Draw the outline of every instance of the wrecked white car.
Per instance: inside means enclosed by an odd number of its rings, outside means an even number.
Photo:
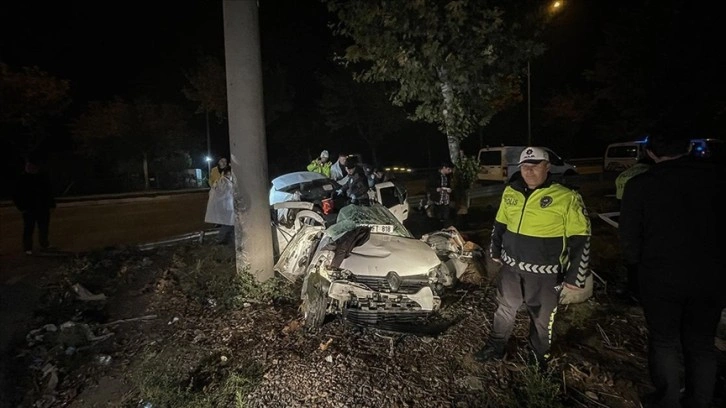
[[[282,202],[297,201],[310,202],[314,204],[314,209],[318,212],[322,212],[324,204],[330,205],[335,198],[333,193],[340,188],[341,184],[316,172],[301,171],[284,174],[273,179],[269,194],[269,201],[270,207]],[[404,222],[408,217],[409,208],[406,190],[402,185],[389,181],[376,184],[369,192],[370,201],[375,201],[382,204],[390,210],[399,221]],[[336,203],[342,208],[342,199]]]
[[[333,180],[315,172],[301,171],[282,175],[272,180],[269,196],[272,214],[274,253],[277,258],[293,238],[303,224],[307,224],[328,226],[335,223],[338,210],[346,205],[346,198],[334,195],[341,186]],[[391,182],[384,182],[376,185],[369,193],[371,201],[383,204],[401,223],[408,219],[409,208],[406,191],[402,186]]]
[[[334,223],[327,223],[321,218],[309,222],[302,217],[297,218],[298,229],[274,266],[276,272],[293,281],[303,278],[301,297],[305,326],[312,328],[321,326],[328,315],[338,314],[355,323],[376,324],[383,322],[412,323],[440,308],[442,290],[453,285],[466,268],[468,254],[463,252],[457,245],[451,245],[451,237],[445,232],[426,235],[421,239],[416,239],[387,208],[376,202],[369,206],[351,204],[340,209]]]

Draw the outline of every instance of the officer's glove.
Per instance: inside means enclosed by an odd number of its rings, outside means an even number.
[[[583,303],[589,297],[587,292],[584,288],[580,288],[574,285],[563,283],[560,293],[559,300],[560,305],[561,304]]]

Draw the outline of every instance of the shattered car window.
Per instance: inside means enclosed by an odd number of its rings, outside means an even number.
[[[352,204],[343,207],[338,214],[336,223],[331,226],[326,230],[326,234],[335,239],[341,236],[346,232],[360,226],[370,226],[373,230],[370,232],[407,238],[413,238],[413,236],[389,210],[378,203],[369,206]]]

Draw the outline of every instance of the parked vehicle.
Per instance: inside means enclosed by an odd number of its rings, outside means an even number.
[[[645,149],[646,140],[642,140],[640,141],[633,141],[613,143],[607,146],[604,154],[603,165],[604,171],[620,172],[634,165],[643,154],[645,154]]]
[[[355,323],[364,324],[414,323],[440,308],[442,291],[455,284],[466,269],[466,263],[471,254],[463,252],[463,240],[457,235],[462,245],[453,247],[442,245],[456,240],[451,236],[442,237],[439,233],[429,235],[417,240],[387,208],[376,202],[369,206],[351,204],[340,209],[334,223],[303,223],[275,265],[273,270],[294,282],[303,277],[301,300],[305,326],[311,328],[320,327],[328,315],[341,315]],[[280,203],[277,205],[287,205],[295,203]]]
[[[603,163],[603,167],[605,171],[620,172],[634,165],[645,153],[645,148],[647,141],[647,137],[643,140],[614,143],[607,146],[604,156]],[[723,160],[724,141],[722,139],[710,138],[693,138],[691,142],[690,150],[691,154],[698,158],[717,160]]]
[[[478,180],[487,181],[496,181],[509,182],[519,177],[520,173],[518,165],[520,155],[525,146],[502,146],[483,148],[479,150],[478,157],[480,168],[478,175]],[[576,166],[568,163],[552,150],[546,147],[542,147],[548,152],[551,166],[551,174],[557,177],[576,175],[577,171]]]
[[[691,154],[698,158],[723,161],[724,157],[724,140],[713,138],[702,138],[700,139],[692,139],[690,150]]]

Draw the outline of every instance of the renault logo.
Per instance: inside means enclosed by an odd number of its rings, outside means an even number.
[[[399,288],[402,282],[402,278],[394,271],[390,271],[386,276],[389,286],[392,291],[398,291]]]

